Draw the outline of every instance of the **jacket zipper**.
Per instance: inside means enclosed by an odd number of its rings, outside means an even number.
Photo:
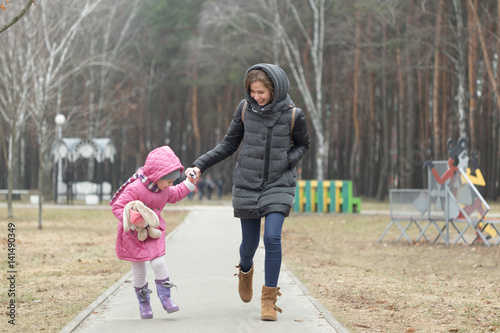
[[[269,128],[268,129],[266,142],[265,155],[264,175],[263,178],[263,184],[267,183],[268,179],[269,170],[270,158],[271,144],[273,127]]]

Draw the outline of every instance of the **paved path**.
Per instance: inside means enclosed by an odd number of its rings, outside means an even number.
[[[159,332],[164,330],[172,333],[181,332],[257,332],[261,333],[296,332],[344,333],[348,332],[319,302],[309,295],[308,291],[296,277],[284,267],[281,272],[279,282],[282,294],[277,303],[283,310],[276,322],[265,322],[260,320],[260,296],[263,280],[264,250],[262,244],[255,257],[254,293],[251,303],[243,303],[240,299],[237,290],[238,279],[234,274],[238,271],[234,266],[239,262],[238,249],[241,236],[239,221],[233,217],[232,208],[228,206],[195,206],[181,225],[168,236],[166,260],[172,281],[177,285],[177,289],[172,289],[174,301],[179,305],[180,311],[168,315],[163,309],[156,295],[153,273],[150,267],[148,273],[154,318],[150,320],[140,320],[138,305],[132,285],[131,271],[128,273],[64,328],[61,332],[105,332],[109,333],[118,332]]]

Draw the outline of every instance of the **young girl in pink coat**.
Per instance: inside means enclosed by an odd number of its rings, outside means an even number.
[[[174,284],[170,281],[166,263],[163,257],[165,253],[165,229],[166,223],[160,214],[166,203],[177,203],[195,189],[195,179],[189,177],[181,183],[174,186],[174,182],[181,174],[184,169],[179,159],[170,147],[164,146],[153,150],[148,155],[144,165],[116,192],[110,203],[113,213],[119,221],[117,231],[116,254],[119,259],[130,261],[133,273],[133,284],[139,303],[141,319],[149,319],[153,317],[149,295],[152,291],[148,289],[146,261],[149,261],[154,272],[158,297],[167,313],[178,311],[179,307],[172,301],[170,290]],[[161,232],[161,237],[155,238],[149,236],[143,241],[139,240],[137,231],[132,228],[124,228],[124,218],[137,217],[138,213],[128,211],[124,214],[124,207],[131,202],[138,202],[146,207],[151,214],[149,216],[156,214],[159,224],[158,228]],[[143,222],[139,225],[144,226],[144,220],[139,217]],[[137,220],[130,222],[134,224]]]

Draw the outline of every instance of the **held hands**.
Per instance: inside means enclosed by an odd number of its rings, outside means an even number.
[[[195,185],[198,181],[200,174],[201,176],[201,171],[198,167],[194,167],[192,168],[188,168],[185,170],[185,174],[190,182]]]

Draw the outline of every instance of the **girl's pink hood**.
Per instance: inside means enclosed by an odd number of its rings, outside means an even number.
[[[157,148],[150,152],[147,157],[145,163],[143,167],[143,173],[147,176],[149,180],[155,183],[161,178],[166,175],[176,170],[180,170],[182,174],[184,169],[179,159],[175,154],[172,149],[168,146],[164,146]]]

